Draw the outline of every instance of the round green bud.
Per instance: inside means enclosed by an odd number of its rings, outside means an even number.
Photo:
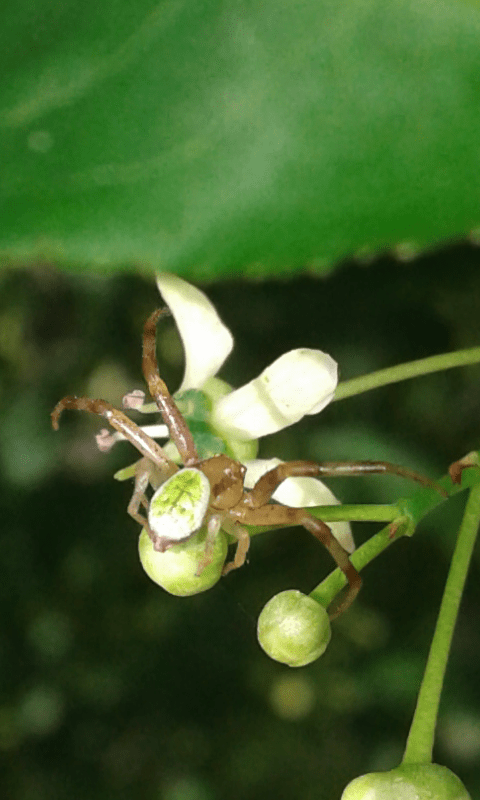
[[[292,667],[299,667],[310,663],[323,654],[331,638],[330,620],[324,607],[308,596],[297,590],[286,590],[273,597],[265,606],[259,616],[257,630],[258,639],[261,646],[271,658]]]
[[[434,764],[407,764],[398,767],[388,772],[378,773],[372,773],[356,778],[347,786],[342,795],[341,800],[472,800],[459,778],[446,767]]]
[[[139,540],[139,550],[140,560],[145,571],[150,578],[171,594],[178,596],[187,596],[199,593],[209,589],[220,579],[227,553],[228,545],[226,534],[221,531],[216,535],[212,557],[212,561],[203,569],[200,575],[196,574],[199,565],[205,554],[206,528],[204,527],[194,535],[180,543],[171,547],[162,553],[154,550],[153,543],[145,529],[141,532]]]

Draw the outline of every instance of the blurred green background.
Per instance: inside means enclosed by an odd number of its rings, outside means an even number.
[[[304,530],[279,531],[254,538],[249,564],[203,595],[180,600],[166,594],[143,574],[137,556],[137,525],[125,514],[131,487],[111,479],[115,470],[135,459],[130,444],[120,444],[108,456],[98,453],[93,436],[103,422],[87,414],[65,413],[59,434],[50,429],[49,411],[65,393],[98,395],[118,405],[125,391],[143,386],[140,361],[142,324],[159,300],[153,281],[129,272],[114,276],[61,273],[46,264],[2,273],[0,280],[0,432],[1,530],[0,745],[3,755],[2,796],[11,800],[142,798],[148,800],[262,800],[267,796],[292,800],[336,800],[354,775],[395,765],[401,756],[465,497],[457,497],[425,521],[413,540],[401,540],[365,571],[363,592],[349,613],[335,623],[332,642],[323,658],[306,668],[291,670],[268,659],[255,640],[257,614],[272,594],[289,587],[309,591],[332,567],[329,557]],[[480,343],[480,278],[478,249],[463,245],[406,263],[385,259],[368,264],[346,263],[326,280],[305,275],[292,282],[221,282],[203,287],[234,334],[237,346],[220,375],[238,387],[284,351],[301,346],[325,349],[337,359],[344,379],[416,358]],[[260,455],[290,458],[387,458],[435,476],[443,474],[451,461],[480,446],[479,367],[469,367],[389,387],[328,406],[324,412],[263,441]],[[459,774],[474,798],[480,796],[479,567],[477,552],[465,594],[444,692],[435,758]],[[413,490],[404,480],[374,477],[329,483],[345,502],[386,502]],[[159,326],[158,351],[162,373],[172,390],[181,383],[183,354],[171,320]],[[354,531],[358,544],[376,530],[375,526],[357,525]]]

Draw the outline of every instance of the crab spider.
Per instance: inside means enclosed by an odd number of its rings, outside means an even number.
[[[200,460],[190,429],[159,373],[156,355],[156,324],[163,314],[169,313],[169,309],[158,309],[150,315],[144,326],[142,370],[150,392],[156,402],[183,464],[182,469],[168,457],[161,446],[123,413],[104,400],[84,397],[66,396],[57,404],[51,414],[53,429],[58,430],[60,415],[64,409],[85,410],[102,416],[134,445],[143,456],[135,466],[135,481],[133,494],[128,506],[128,513],[145,528],[153,543],[154,549],[161,552],[189,538],[203,526],[207,528],[205,552],[198,566],[197,575],[211,562],[215,538],[222,528],[237,541],[235,557],[223,567],[223,575],[244,565],[249,547],[250,539],[246,526],[301,526],[314,535],[328,550],[348,582],[347,593],[329,616],[337,616],[351,604],[361,587],[361,577],[351,562],[347,552],[333,535],[328,525],[302,509],[271,502],[272,495],[280,484],[288,477],[321,477],[389,473],[409,478],[436,489],[434,482],[407,469],[382,461],[325,462],[321,463],[301,460],[282,463],[265,473],[249,491],[243,486],[246,468],[242,463],[222,454]],[[149,501],[147,493],[149,485],[155,491]]]

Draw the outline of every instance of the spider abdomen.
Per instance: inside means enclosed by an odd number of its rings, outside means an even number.
[[[195,468],[186,468],[178,471],[157,490],[151,499],[148,516],[149,525],[156,538],[154,543],[155,549],[163,552],[171,546],[188,538],[202,526],[208,508],[210,497],[210,485],[206,476],[199,470]]]

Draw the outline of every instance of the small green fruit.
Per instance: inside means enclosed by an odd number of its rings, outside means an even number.
[[[205,552],[206,527],[202,529],[188,539],[171,547],[162,553],[154,550],[152,541],[144,528],[141,533],[139,540],[139,553],[142,566],[149,577],[168,592],[177,596],[188,596],[208,590],[219,580],[226,557],[228,546],[226,535],[221,531],[217,534],[215,541],[212,562],[205,567],[200,575],[195,574]]]
[[[257,630],[259,643],[266,653],[275,660],[293,667],[299,667],[310,663],[323,654],[331,638],[331,628],[326,609],[311,598],[297,590],[286,590],[273,597],[265,606],[259,616]]]
[[[436,764],[409,764],[400,766],[388,772],[368,774],[354,779],[343,792],[341,800],[471,800],[470,796],[458,777],[447,768]]]

